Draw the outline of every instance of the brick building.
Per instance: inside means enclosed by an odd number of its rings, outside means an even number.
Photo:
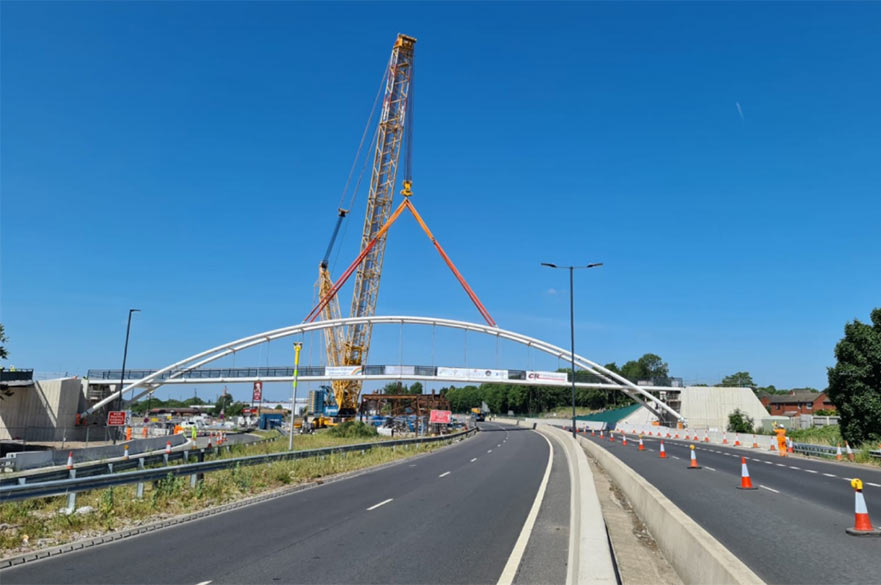
[[[835,406],[831,402],[825,392],[801,391],[791,391],[787,394],[779,395],[765,395],[759,398],[761,402],[772,416],[793,416],[801,414],[812,414],[820,410],[835,410]]]

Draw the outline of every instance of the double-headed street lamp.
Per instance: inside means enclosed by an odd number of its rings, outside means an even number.
[[[569,269],[570,291],[570,328],[571,340],[570,351],[572,375],[572,435],[576,438],[576,415],[575,378],[574,327],[574,294],[573,275],[574,269],[588,269],[602,266],[604,263],[593,263],[581,266],[559,266],[555,264],[542,262],[542,266],[558,269]]]
[[[124,348],[124,353],[123,357],[121,378],[119,392],[119,396],[117,400],[117,410],[121,410],[123,401],[122,390],[124,386],[125,368],[126,366],[127,354],[130,332],[132,316],[133,312],[140,312],[140,309],[129,309],[127,327]],[[114,435],[113,444],[116,444],[116,442],[119,437],[120,431],[120,427],[117,427],[116,433]]]

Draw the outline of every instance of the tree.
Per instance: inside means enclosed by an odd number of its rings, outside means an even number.
[[[832,403],[836,406],[840,419],[839,423],[842,437],[852,444],[858,444],[864,441],[881,441],[881,308],[875,308],[871,313],[871,325],[855,320],[845,325],[844,336],[835,347],[836,366],[827,369],[829,385],[827,393]]]
[[[739,409],[735,409],[730,415],[729,413],[727,431],[736,432],[749,434],[754,432],[753,426],[754,422],[753,419]]]
[[[665,386],[669,384],[669,371],[668,364],[655,354],[647,353],[642,356],[638,361],[645,377],[644,379],[651,380],[654,385],[658,385]]]
[[[748,371],[740,371],[724,377],[716,386],[721,387],[748,387],[754,390],[756,389],[756,385]]]
[[[213,416],[218,416],[223,410],[228,416],[229,412],[229,408],[233,401],[232,396],[225,392],[218,399],[215,404],[213,411]]]
[[[2,323],[0,323],[0,359],[8,359],[8,352],[4,344],[8,342],[8,338],[6,337],[4,327]]]

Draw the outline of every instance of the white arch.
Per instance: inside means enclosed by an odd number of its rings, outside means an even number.
[[[571,352],[547,342],[511,331],[476,323],[439,318],[412,316],[373,316],[369,317],[354,317],[308,323],[302,323],[260,333],[236,340],[193,355],[156,371],[149,375],[128,385],[101,400],[81,414],[85,417],[136,388],[146,388],[135,399],[165,383],[161,378],[162,374],[170,373],[169,379],[178,377],[187,372],[239,351],[274,340],[329,328],[363,324],[405,324],[435,326],[476,332],[519,343],[571,362]],[[665,411],[678,420],[682,420],[682,416],[666,404],[636,384],[588,359],[575,354],[574,359],[576,365],[616,387],[660,418],[660,411]]]

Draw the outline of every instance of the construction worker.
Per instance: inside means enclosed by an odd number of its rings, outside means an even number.
[[[191,437],[193,442],[195,442],[197,439],[197,429],[194,425],[191,429]]]
[[[785,457],[787,453],[786,436],[786,428],[782,425],[777,426],[775,422],[774,431],[777,437],[778,449],[779,455]]]

